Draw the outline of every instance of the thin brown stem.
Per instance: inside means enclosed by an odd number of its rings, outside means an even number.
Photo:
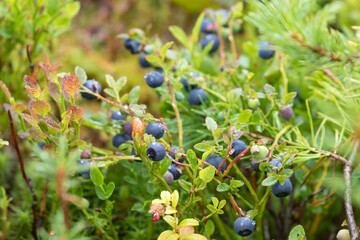
[[[183,135],[182,122],[180,116],[180,114],[178,110],[174,93],[172,89],[172,87],[171,83],[169,79],[167,79],[167,83],[169,91],[169,95],[171,96],[172,106],[172,107],[174,111],[177,122],[178,128],[178,133],[179,147],[182,148],[183,146]]]
[[[246,215],[242,210],[237,204],[233,196],[229,193],[229,194],[232,204],[237,210],[242,217],[245,217]]]
[[[226,176],[228,174],[232,167],[238,160],[239,159],[243,156],[248,152],[250,151],[250,148],[248,148],[246,149],[234,158],[231,163],[230,163],[226,169],[226,170],[223,175],[224,176]]]
[[[8,110],[8,115],[10,122],[11,132],[19,162],[22,175],[23,178],[27,184],[30,191],[33,199],[32,208],[33,216],[32,231],[32,235],[35,240],[37,240],[38,239],[36,230],[37,214],[36,212],[37,208],[37,196],[36,196],[34,188],[31,181],[30,177],[27,176],[24,166],[24,163],[21,154],[19,146],[17,142],[15,130],[12,116],[10,110]]]

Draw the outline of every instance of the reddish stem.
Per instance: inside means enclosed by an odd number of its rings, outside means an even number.
[[[230,196],[231,201],[233,205],[237,210],[242,217],[245,217],[246,215],[242,210],[236,203],[235,199],[234,198],[231,194],[229,194]]]
[[[237,161],[239,159],[243,156],[248,152],[250,151],[250,148],[248,148],[246,149],[234,158],[227,168],[223,175],[224,176],[226,176],[232,167]]]

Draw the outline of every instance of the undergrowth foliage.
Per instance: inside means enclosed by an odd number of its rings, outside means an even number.
[[[3,189],[1,207],[4,213],[2,236],[42,239],[50,234],[56,239],[179,239],[183,240],[200,239],[264,239],[264,235],[282,239],[315,239],[329,228],[340,229],[342,224],[352,239],[359,239],[359,233],[353,211],[360,207],[359,196],[351,193],[359,191],[358,132],[359,37],[355,34],[360,27],[338,31],[329,27],[335,8],[333,4],[321,9],[311,0],[250,1],[251,12],[243,16],[243,3],[238,3],[230,11],[206,9],[198,18],[190,35],[176,25],[169,28],[176,41],[166,43],[140,29],[132,29],[118,37],[125,38],[125,47],[135,54],[139,53],[141,66],[149,68],[149,73],[144,76],[149,91],[156,91],[161,99],[160,109],[162,117],[157,117],[148,112],[145,105],[139,103],[139,87],[135,87],[127,93],[123,90],[128,79],[124,76],[117,79],[109,75],[100,80],[88,79],[86,72],[79,66],[71,73],[59,72],[60,66],[49,61],[40,62],[33,73],[24,77],[28,102],[17,101],[2,81],[0,85],[7,98],[4,107],[15,123],[17,134],[33,151],[22,165],[33,184],[27,184],[34,195],[35,210],[31,216],[20,208],[13,211],[28,217],[14,226],[7,225],[7,217],[12,218],[7,209],[15,199],[8,198]],[[265,44],[245,42],[241,45],[236,42],[244,20],[259,29]],[[105,135],[112,139],[113,146],[97,146],[90,142]],[[338,218],[342,218],[331,226],[319,226],[320,217]],[[94,112],[86,107],[95,101],[101,105],[101,111]],[[32,200],[24,194],[18,197],[25,200],[21,207],[28,208]],[[90,129],[93,133],[85,139],[82,132]],[[312,217],[317,219],[313,227],[307,223]],[[25,230],[19,233],[16,229],[23,224]],[[264,51],[258,56],[258,47]],[[0,141],[1,146],[8,142]]]

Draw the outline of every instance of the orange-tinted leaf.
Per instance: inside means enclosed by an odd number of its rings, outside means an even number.
[[[140,134],[142,137],[144,133],[144,123],[138,118],[133,118],[132,123],[131,121],[133,131],[132,132],[132,136],[134,140],[136,138],[136,134]]]
[[[18,114],[26,110],[27,108],[27,106],[23,104],[13,104],[11,107],[14,111],[18,113]]]
[[[55,130],[60,132],[61,131],[60,129],[60,125],[54,120],[50,118],[44,118],[41,120],[45,123],[51,128]]]
[[[21,114],[25,121],[31,125],[31,126],[36,127],[37,127],[38,122],[36,118],[34,116],[27,114],[23,113]]]
[[[42,69],[46,75],[47,78],[49,82],[53,82],[57,80],[57,76],[56,69],[60,66],[59,64],[52,66],[50,62],[50,61],[46,55],[45,56],[45,57],[47,61],[45,62],[40,62],[39,65]]]
[[[62,81],[64,81],[64,89],[69,95],[74,96],[75,93],[79,90],[81,86],[81,82],[80,81],[76,75],[65,75]]]
[[[68,111],[71,111],[71,120],[77,122],[81,119],[84,114],[84,109],[82,107],[75,105],[76,106],[72,106],[68,108]]]
[[[41,91],[41,90],[40,86],[38,82],[35,78],[31,76],[25,75],[24,77],[25,85],[25,89],[27,90],[29,98],[33,100],[38,99],[40,95]]]
[[[12,97],[10,92],[5,84],[1,81],[0,82],[0,86],[5,94],[6,94],[7,97],[10,101],[11,96]]]
[[[44,116],[51,110],[51,106],[47,101],[43,100],[39,100],[35,102],[34,102],[32,106],[32,110],[36,113],[43,117]]]

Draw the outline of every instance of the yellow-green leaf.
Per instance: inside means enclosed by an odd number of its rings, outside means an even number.
[[[194,226],[198,226],[199,224],[199,223],[196,219],[190,218],[186,219],[184,219],[184,220],[180,222],[179,227],[182,228],[180,227]]]
[[[170,230],[167,230],[163,232],[159,235],[158,240],[175,240],[179,239],[179,235],[176,233]]]

